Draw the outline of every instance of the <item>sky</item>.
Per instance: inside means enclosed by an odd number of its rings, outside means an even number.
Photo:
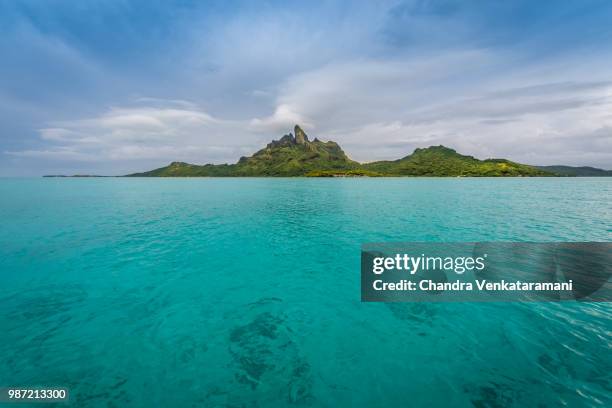
[[[250,1],[0,0],[0,176],[37,176],[45,174],[93,174],[120,175],[164,166],[175,160],[193,163],[232,163],[291,131],[299,123],[312,138],[337,141],[350,157],[361,162],[405,157],[418,147],[442,144],[478,158],[505,158],[533,165],[588,165],[612,170],[612,2],[606,0],[474,1],[467,0],[349,1]]]

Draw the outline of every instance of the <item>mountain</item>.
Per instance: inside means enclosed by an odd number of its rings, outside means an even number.
[[[459,154],[454,150],[441,145],[424,148],[418,148],[410,155],[396,161],[382,161],[364,164],[363,169],[387,175],[408,176],[487,176],[493,177],[498,176],[551,176],[549,172],[530,166],[503,159],[494,159],[480,160],[473,157]]]
[[[332,141],[322,142],[316,138],[311,141],[303,130],[297,124],[294,129],[295,135],[291,133],[284,135],[281,139],[273,141],[266,146],[249,157],[243,157],[235,164],[211,165],[213,164],[196,165],[180,162],[174,162],[165,167],[142,173],[132,174],[128,176],[147,177],[200,176],[220,177],[225,176],[303,176],[313,172],[322,171],[341,172],[359,169],[360,164],[348,158],[348,157],[338,144]]]
[[[302,176],[314,171],[341,171],[358,169],[360,164],[348,158],[348,157],[338,144],[332,141],[324,142],[317,139],[310,141],[304,131],[297,124],[294,129],[295,136],[290,133],[283,136],[279,141],[273,141],[250,157],[242,157],[235,166],[235,175],[240,176]]]
[[[249,157],[241,157],[237,163],[216,165],[212,164],[196,165],[180,162],[173,162],[168,166],[141,173],[130,174],[129,177],[195,177],[199,176],[220,177],[261,176],[309,176],[320,177],[343,176],[550,176],[555,175],[548,171],[502,159],[479,160],[471,156],[461,155],[454,150],[443,146],[435,146],[417,149],[410,155],[396,161],[381,161],[362,164],[350,159],[336,142],[331,141],[323,142],[316,138],[311,141],[303,130],[297,124],[294,129],[294,134],[290,133],[272,142]]]
[[[551,166],[537,166],[539,169],[557,174],[563,176],[591,177],[612,177],[612,170],[605,170],[597,168],[585,166],[581,167],[576,167],[560,165],[555,165]]]

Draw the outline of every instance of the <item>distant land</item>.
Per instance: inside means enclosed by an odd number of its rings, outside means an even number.
[[[506,159],[492,159],[480,160],[470,156],[459,154],[455,150],[441,145],[424,148],[418,148],[411,154],[397,160],[362,163],[351,160],[337,143],[332,141],[323,142],[316,138],[311,141],[303,130],[296,124],[293,133],[286,134],[278,140],[274,140],[265,147],[249,157],[241,157],[236,164],[210,164],[198,165],[181,162],[173,162],[167,166],[149,171],[126,175],[125,177],[308,177],[383,177],[387,176],[440,177],[488,177],[583,176],[612,176],[612,171],[586,167],[554,166],[534,166],[517,163]],[[73,177],[102,177],[94,176],[78,175]],[[64,176],[44,176],[48,177],[66,177]]]
[[[62,178],[63,177],[81,178],[85,178],[92,177],[92,178],[99,177],[110,177],[112,176],[94,175],[82,175],[76,174],[78,175],[73,175],[69,176],[65,175],[44,175],[43,177],[51,178],[56,177]]]
[[[563,176],[591,177],[612,177],[612,170],[605,170],[597,168],[585,166],[580,167],[576,167],[560,165],[555,165],[551,166],[537,166],[539,169],[557,174]]]

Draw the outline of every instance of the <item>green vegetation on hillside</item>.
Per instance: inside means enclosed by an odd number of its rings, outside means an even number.
[[[563,176],[588,177],[612,177],[612,170],[605,170],[597,168],[585,166],[580,167],[576,167],[559,165],[554,165],[552,166],[537,166],[539,169],[557,174]]]
[[[428,148],[417,148],[412,154],[396,161],[382,161],[364,164],[364,169],[387,175],[406,176],[463,176],[470,177],[483,176],[487,177],[510,176],[550,176],[550,173],[531,166],[521,164],[502,159],[495,159],[479,160],[471,156],[461,155],[454,150],[443,146],[432,146]]]
[[[223,177],[234,176],[236,164],[230,165],[226,164],[216,165],[211,164],[199,165],[190,164],[182,162],[172,162],[170,165],[146,172],[131,174],[127,177]]]
[[[443,146],[434,146],[427,148],[417,149],[410,155],[396,161],[383,161],[361,164],[350,159],[336,142],[331,141],[323,142],[317,139],[310,141],[302,129],[296,125],[294,130],[295,134],[287,134],[277,141],[273,141],[249,157],[243,157],[235,164],[207,165],[196,165],[180,162],[174,162],[165,167],[142,173],[130,174],[133,177],[222,177],[278,176],[339,177],[410,176],[488,176],[492,177],[503,176],[553,176],[553,173],[534,167],[500,159],[479,160],[473,157],[459,154],[454,150]]]
[[[309,177],[379,177],[384,176],[383,174],[361,169],[357,169],[355,170],[317,170],[309,172],[304,176]]]
[[[250,157],[242,157],[238,162],[234,170],[236,176],[302,176],[314,171],[328,171],[358,169],[360,164],[349,159],[337,143],[331,141],[323,142],[316,139],[309,141],[307,136],[299,126],[295,126],[295,136],[290,134],[283,136],[280,140],[269,143],[265,148],[258,151]]]

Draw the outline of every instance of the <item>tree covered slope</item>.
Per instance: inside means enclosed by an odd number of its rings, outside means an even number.
[[[585,166],[580,167],[576,167],[560,165],[554,165],[552,166],[538,166],[539,169],[550,172],[560,175],[564,176],[587,177],[612,177],[612,170],[605,170],[597,168]]]
[[[364,164],[364,169],[387,175],[408,176],[487,176],[491,177],[500,176],[544,176],[551,175],[551,173],[529,166],[502,159],[494,159],[480,160],[470,156],[461,155],[454,150],[443,146],[432,146],[427,148],[416,149],[412,154],[396,161],[381,161]]]

